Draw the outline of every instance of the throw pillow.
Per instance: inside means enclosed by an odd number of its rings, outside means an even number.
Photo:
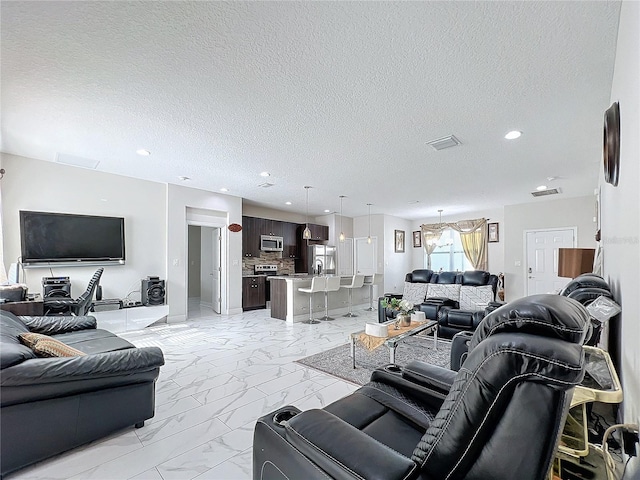
[[[38,340],[33,348],[36,355],[43,357],[67,357],[84,356],[86,354],[57,340],[52,338],[42,339]]]
[[[412,303],[412,305],[420,304],[424,301],[427,291],[428,284],[424,283],[417,283],[405,282],[404,285],[403,295],[402,299],[408,301]]]
[[[48,339],[52,338],[47,335],[29,332],[21,333],[18,337],[21,343],[30,348],[33,349],[36,343],[40,340],[44,339]]]
[[[460,293],[460,289],[461,285],[457,284],[428,284],[427,298],[432,297],[445,297],[455,301],[459,302]]]
[[[486,307],[486,304],[493,300],[493,290],[491,285],[487,285],[483,286],[461,286],[460,293],[460,308],[463,310],[477,311],[482,310]]]

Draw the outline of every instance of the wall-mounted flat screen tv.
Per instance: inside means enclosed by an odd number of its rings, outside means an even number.
[[[34,266],[53,263],[57,264],[118,263],[125,263],[125,249],[124,218],[60,213],[37,212],[31,211],[20,211],[20,224],[22,264],[26,266]]]

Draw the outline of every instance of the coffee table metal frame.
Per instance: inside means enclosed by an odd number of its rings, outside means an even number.
[[[396,336],[390,337],[385,340],[384,344],[389,349],[390,359],[390,363],[394,364],[397,345],[408,338],[424,332],[426,334],[433,333],[434,348],[437,349],[437,328],[438,322],[435,320],[431,320],[406,331]],[[366,330],[360,330],[350,334],[350,351],[352,359],[352,364],[354,369],[356,368],[355,355],[355,350],[356,342],[360,334],[364,333]],[[392,320],[382,323],[385,325],[393,325],[396,320]]]

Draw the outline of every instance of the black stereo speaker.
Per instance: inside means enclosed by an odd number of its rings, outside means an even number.
[[[163,305],[165,302],[166,293],[165,286],[165,280],[161,280],[157,277],[150,276],[141,280],[141,300],[142,304],[151,306],[156,305]]]
[[[43,289],[43,298],[54,298],[52,297],[71,298],[71,283],[69,277],[43,277],[42,281]]]

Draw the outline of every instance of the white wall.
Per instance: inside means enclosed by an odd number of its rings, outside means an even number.
[[[505,244],[504,227],[504,208],[484,210],[469,212],[462,214],[442,217],[442,222],[453,222],[481,218],[487,218],[490,223],[499,223],[499,242],[493,242],[488,244],[488,264],[489,272],[497,275],[501,272],[504,272],[504,248]],[[424,246],[419,248],[413,248],[412,237],[410,239],[410,247],[412,251],[412,265],[411,270],[426,268],[425,255]],[[419,231],[422,224],[436,224],[440,222],[440,216],[427,218],[413,223],[412,227],[412,231]]]
[[[200,277],[201,273],[201,226],[189,225],[188,230],[188,297],[198,297],[202,296],[200,291],[201,287]]]
[[[622,422],[640,423],[640,285],[639,281],[640,263],[640,115],[638,110],[640,103],[640,63],[638,53],[640,42],[640,3],[626,1],[622,3],[611,97],[611,103],[617,100],[620,104],[620,124],[621,130],[620,153],[620,178],[617,188],[604,182],[602,172],[600,178],[602,201],[602,235],[604,276],[612,286],[615,297],[622,307],[620,318],[611,321],[610,350],[618,366],[624,393]],[[625,478],[640,478],[640,461],[637,456],[629,463]]]
[[[222,275],[222,283],[227,285],[227,290],[223,293],[222,314],[240,313],[242,309],[242,232],[231,232],[225,227],[232,223],[242,224],[242,198],[169,184],[167,188],[167,223],[170,227],[167,236],[167,256],[168,260],[167,277],[167,286],[168,302],[170,307],[169,322],[185,321],[187,312],[186,292],[187,284],[187,270],[185,266],[187,251],[187,208],[210,211],[210,218],[216,218],[221,228],[223,254],[221,263]]]
[[[0,157],[1,163],[6,172],[1,184],[4,227],[4,259],[6,268],[20,256],[19,210],[29,210],[125,217],[126,265],[106,265],[100,283],[103,289],[103,298],[122,298],[131,293],[130,299],[140,300],[141,279],[149,275],[166,278],[166,201],[165,188],[163,184],[27,158],[2,153]],[[97,267],[93,266],[74,267],[28,268],[26,272],[26,282],[31,293],[42,293],[41,277],[46,276],[69,276],[72,283],[72,296],[76,297],[86,289],[87,284]]]
[[[383,248],[378,249],[383,251],[384,259],[384,293],[402,293],[404,286],[404,279],[407,273],[412,270],[412,256],[413,258],[411,234],[412,222],[408,220],[386,215],[384,217]],[[405,232],[405,249],[404,253],[395,253],[395,230],[401,230]]]
[[[543,201],[517,205],[509,205],[504,207],[504,227],[500,233],[500,239],[504,238],[505,300],[510,301],[525,295],[525,275],[526,261],[524,239],[525,230],[567,227],[577,227],[577,248],[595,248],[595,237],[596,225],[593,220],[595,213],[595,196],[580,197]]]

